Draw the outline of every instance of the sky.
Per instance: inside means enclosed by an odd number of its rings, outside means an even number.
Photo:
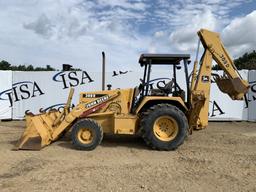
[[[256,0],[0,0],[0,60],[6,60],[14,65],[23,64],[27,65],[42,66],[50,65],[55,68],[60,69],[65,62],[75,67],[90,71],[101,71],[101,51],[106,52],[107,71],[118,70],[131,70],[135,71],[139,69],[138,60],[141,53],[190,53],[193,61],[196,50],[198,38],[196,32],[201,28],[212,30],[220,33],[225,46],[233,58],[237,58],[245,53],[256,49]]]

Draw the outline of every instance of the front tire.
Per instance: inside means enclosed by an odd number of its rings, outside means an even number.
[[[81,120],[80,120],[73,125],[71,133],[71,139],[73,144],[76,149],[89,151],[95,149],[101,142],[103,138],[103,131],[101,126],[95,121],[91,119],[83,119]]]
[[[188,133],[188,124],[187,119],[184,113],[178,108],[172,105],[168,104],[158,104],[153,106],[143,113],[141,124],[140,123],[142,136],[144,140],[148,145],[154,149],[161,150],[174,150],[183,143]]]

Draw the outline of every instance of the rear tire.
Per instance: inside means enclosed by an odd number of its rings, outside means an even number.
[[[140,125],[142,136],[147,145],[148,145],[154,149],[161,150],[174,150],[183,143],[188,133],[188,124],[187,119],[184,113],[178,108],[172,105],[168,104],[157,104],[148,109],[147,111],[142,113],[142,119]]]
[[[101,142],[103,138],[103,131],[101,126],[95,121],[91,119],[83,119],[81,120],[80,120],[73,125],[71,133],[71,139],[73,144],[76,149],[89,151],[95,149]]]

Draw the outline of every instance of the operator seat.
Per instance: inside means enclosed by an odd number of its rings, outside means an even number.
[[[170,80],[166,85],[165,83],[165,86],[159,89],[151,89],[151,96],[167,96],[172,93],[172,89],[174,84],[174,79]]]
[[[172,91],[172,90],[174,83],[174,79],[173,79],[169,81],[162,89],[167,95],[171,93]]]

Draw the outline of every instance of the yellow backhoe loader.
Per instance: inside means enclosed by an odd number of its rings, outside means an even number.
[[[199,63],[195,61],[190,83],[188,72],[188,65],[190,62],[190,55],[184,54],[142,54],[139,59],[140,66],[144,68],[144,74],[140,85],[134,88],[117,90],[108,90],[92,92],[84,92],[80,93],[80,99],[78,104],[72,109],[70,109],[71,100],[74,90],[71,89],[66,106],[62,112],[56,111],[51,111],[36,115],[30,114],[26,114],[26,129],[21,138],[17,144],[17,149],[31,149],[38,150],[48,145],[57,140],[67,131],[71,130],[71,139],[75,148],[82,150],[93,150],[96,146],[100,144],[103,138],[103,133],[108,134],[127,134],[129,135],[140,134],[148,145],[157,150],[173,150],[182,144],[187,135],[192,133],[192,130],[205,128],[208,124],[208,112],[211,80],[212,64],[213,59],[223,70],[225,75],[221,76],[216,75],[213,77],[221,91],[229,95],[234,100],[242,100],[249,87],[248,82],[242,79],[237,70],[231,58],[225,49],[221,41],[218,33],[213,32],[203,29],[197,32],[204,48],[204,52]],[[150,84],[152,67],[161,65],[172,66],[173,77],[162,87],[155,89],[151,89]],[[176,78],[176,71],[181,65],[184,69],[186,84],[186,91],[182,90],[178,84]]]

